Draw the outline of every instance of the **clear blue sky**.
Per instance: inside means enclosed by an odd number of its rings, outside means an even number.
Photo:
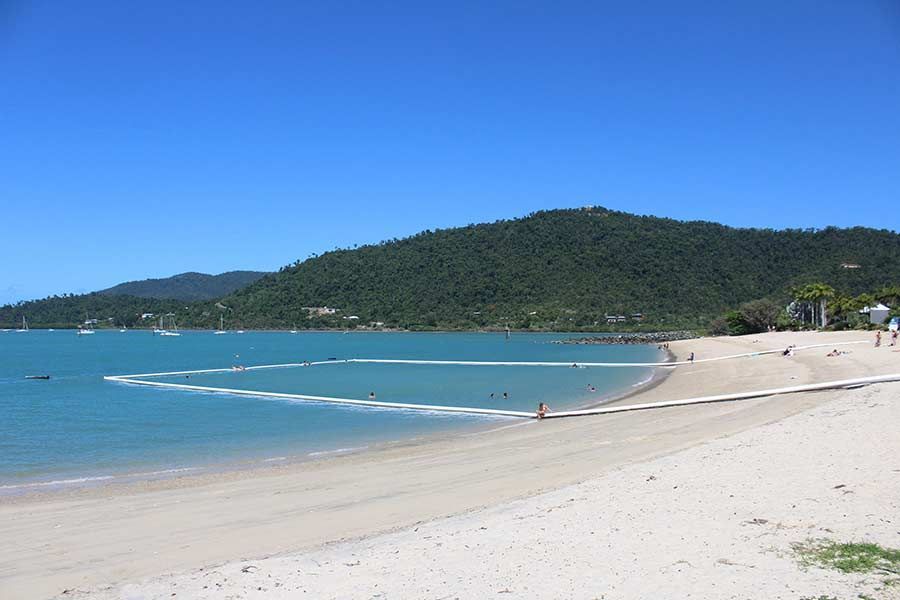
[[[597,204],[633,212],[763,227],[869,226],[900,229],[900,4],[896,0],[709,2],[358,2],[98,1],[0,0],[0,265],[0,303],[55,293],[89,291],[124,281],[188,271],[272,270],[314,252],[408,235],[421,230],[520,216],[539,209]]]

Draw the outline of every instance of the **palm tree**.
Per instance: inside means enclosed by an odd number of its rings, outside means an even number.
[[[815,324],[819,327],[825,327],[827,324],[827,300],[835,296],[835,289],[828,285],[820,282],[810,284],[794,290],[793,294],[796,300],[807,304],[811,309],[811,322]]]

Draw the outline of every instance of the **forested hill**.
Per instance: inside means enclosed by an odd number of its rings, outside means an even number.
[[[647,322],[662,326],[704,326],[723,311],[748,300],[760,298],[786,299],[790,287],[821,280],[848,294],[858,294],[897,281],[900,262],[900,234],[866,228],[807,230],[738,229],[707,222],[688,222],[616,212],[598,208],[539,212],[520,219],[421,233],[411,237],[356,249],[330,252],[290,266],[232,294],[224,300],[246,326],[280,326],[307,320],[303,307],[327,306],[340,308],[342,316],[359,316],[359,322],[381,321],[391,325],[475,327],[509,322],[512,326],[589,327],[607,314],[626,315],[643,313]]]
[[[105,295],[124,295],[142,298],[175,299],[187,301],[206,300],[220,298],[256,281],[267,273],[248,271],[232,271],[216,275],[211,275],[195,272],[188,272],[165,278],[126,282],[98,292]]]
[[[333,251],[283,268],[219,299],[212,298],[208,287],[200,301],[141,299],[142,294],[189,296],[196,273],[169,278],[165,288],[149,282],[136,282],[89,295],[55,297],[0,307],[0,327],[14,327],[25,315],[33,326],[72,326],[89,316],[105,323],[147,327],[155,321],[139,317],[144,313],[174,313],[181,327],[216,328],[222,315],[227,328],[350,327],[377,322],[396,327],[451,328],[503,327],[564,330],[601,328],[607,315],[626,316],[626,322],[609,326],[620,330],[639,325],[631,316],[642,312],[644,327],[657,329],[707,327],[714,318],[746,301],[764,298],[786,303],[791,288],[813,282],[830,283],[840,294],[855,295],[900,283],[900,234],[865,228],[810,230],[737,229],[709,222],[687,222],[595,209],[545,211],[514,220],[420,233],[409,238],[348,250]],[[340,310],[334,314],[318,314],[309,308],[329,306]],[[131,295],[110,295],[125,290]]]

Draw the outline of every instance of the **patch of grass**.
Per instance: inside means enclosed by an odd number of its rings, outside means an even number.
[[[900,574],[900,550],[882,547],[876,544],[855,542],[849,543],[840,543],[827,540],[810,540],[801,544],[794,544],[793,548],[802,564],[806,566],[817,566],[836,570],[845,573],[869,573],[875,571]]]

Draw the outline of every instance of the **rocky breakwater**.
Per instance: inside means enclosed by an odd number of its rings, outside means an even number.
[[[700,336],[690,331],[674,331],[672,332],[638,333],[630,334],[620,334],[574,337],[555,341],[552,343],[563,344],[608,345],[637,344],[663,344],[674,341],[688,339],[693,339]]]

